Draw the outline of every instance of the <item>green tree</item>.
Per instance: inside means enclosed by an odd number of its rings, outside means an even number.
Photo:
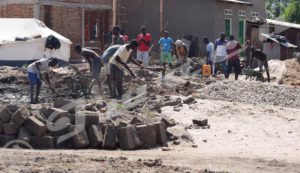
[[[289,22],[295,23],[299,23],[300,25],[300,0],[291,0],[291,1],[288,7],[285,9],[284,14],[284,19]]]
[[[267,18],[271,19],[275,19],[279,17],[280,17],[285,10],[285,9],[289,3],[289,0],[281,1],[283,0],[267,0],[266,3],[266,8]]]

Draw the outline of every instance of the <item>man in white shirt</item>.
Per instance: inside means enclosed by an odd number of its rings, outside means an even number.
[[[123,69],[125,68],[127,72],[128,72],[132,75],[131,76],[135,78],[136,76],[129,67],[128,68],[127,62],[131,62],[135,64],[140,67],[144,67],[132,57],[132,52],[137,49],[138,45],[137,41],[136,40],[132,40],[129,44],[122,45],[116,52],[113,56],[110,61],[110,75],[112,86],[112,95],[113,99],[115,97],[119,100],[123,99],[122,98],[123,90],[123,80],[124,74]]]
[[[50,67],[55,67],[58,63],[57,59],[53,58],[44,58],[30,64],[27,69],[29,82],[30,88],[30,99],[31,99],[30,103],[33,104],[40,102],[38,100],[38,99],[42,82],[41,83],[42,73],[45,73],[45,79],[48,84],[53,92],[55,93],[55,90],[52,85],[49,79],[49,71]],[[34,100],[34,90],[33,92],[35,85],[36,87],[36,96]]]
[[[213,65],[213,69],[214,75],[215,77],[217,74],[218,69],[220,65],[221,65],[223,73],[224,73],[225,77],[227,76],[227,47],[228,41],[226,39],[226,35],[225,33],[221,33],[220,38],[216,40],[215,44],[216,54]]]

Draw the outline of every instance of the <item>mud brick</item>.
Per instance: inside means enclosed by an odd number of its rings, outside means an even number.
[[[61,109],[55,108],[49,108],[48,111],[48,115],[46,115],[47,121],[50,122],[54,122],[60,119],[65,117],[69,117],[69,112]]]
[[[77,107],[76,103],[73,102],[69,100],[63,99],[56,99],[54,102],[53,106],[55,107],[53,108],[58,108],[69,112],[71,113],[75,113],[76,109],[76,105]]]
[[[190,104],[194,103],[195,99],[193,96],[191,96],[183,100],[183,103],[186,104]]]
[[[117,138],[117,129],[112,125],[107,125],[105,130],[104,139],[102,147],[104,149],[114,149],[116,148]]]
[[[138,117],[134,116],[130,121],[129,124],[133,124],[131,125],[136,124],[142,124],[143,123]]]
[[[68,127],[68,132],[70,133],[74,133],[74,136],[72,136],[71,141],[72,141],[72,145],[75,149],[79,149],[88,147],[90,143],[88,137],[88,136],[85,129],[83,125],[79,125],[73,126],[75,125]]]
[[[0,134],[3,134],[4,132],[3,127],[4,123],[0,120]]]
[[[51,110],[50,112],[49,107],[41,107],[43,108],[39,110],[41,111],[39,111],[43,118],[44,117],[46,120],[48,118],[51,113]]]
[[[32,110],[39,110],[43,108],[43,105],[41,104],[30,104],[29,109]]]
[[[18,132],[18,127],[15,123],[11,122],[4,124],[3,127],[5,135],[16,135]]]
[[[71,113],[69,114],[70,122],[71,124],[75,125],[76,123],[76,114],[75,113]]]
[[[85,111],[80,111],[82,112],[78,112],[76,115],[76,116],[80,116],[84,122],[81,122],[83,123],[89,126],[92,125],[98,125],[100,121],[99,116],[97,112]],[[80,122],[76,122],[79,124],[80,124],[82,123]]]
[[[208,124],[208,120],[206,119],[201,120],[199,119],[193,119],[192,122],[193,120],[193,124],[195,124],[201,127],[209,125]]]
[[[162,146],[166,146],[167,142],[167,134],[165,124],[162,122],[158,122],[153,124],[155,126],[156,130],[156,142],[157,144]]]
[[[137,131],[135,127],[131,125],[130,126],[124,127],[118,129],[118,135],[119,145],[121,149],[128,150],[133,150],[141,146],[142,144],[141,140],[139,139]]]
[[[46,132],[47,129],[44,123],[39,120],[35,117],[33,116],[29,116],[31,117],[28,117],[26,121],[24,123],[24,128],[25,128],[30,132],[36,136],[43,136]]]
[[[54,137],[48,136],[32,136],[30,140],[30,144],[33,148],[38,149],[51,149],[55,148],[55,141]]]
[[[67,139],[65,139],[62,141],[57,141],[62,138],[60,137],[62,136],[55,136],[55,148],[62,149],[68,149],[72,148],[72,142],[71,138]]]
[[[32,116],[36,117],[36,118],[45,124],[47,123],[47,120],[44,115],[43,117],[43,113],[42,115],[41,112],[38,110],[33,110],[35,111],[31,111]]]
[[[175,99],[169,100],[163,103],[163,106],[176,106],[181,103],[181,99],[179,98]]]
[[[147,149],[149,149],[156,146],[156,129],[155,125],[140,125],[136,127],[136,128],[138,132],[139,137],[142,142],[142,148]]]
[[[103,135],[101,131],[98,127],[97,125],[93,125],[88,128],[88,135],[90,143],[90,146],[94,148],[101,148],[103,143]]]
[[[31,137],[31,135],[29,131],[23,127],[22,126],[19,130],[18,135],[18,139],[23,140],[29,142]]]
[[[173,120],[169,120],[165,118],[161,118],[163,119],[160,121],[164,123],[166,128],[172,127],[176,126],[176,122]]]
[[[101,130],[102,134],[105,134],[106,126],[109,124],[105,123],[99,123],[98,128]]]
[[[3,123],[8,123],[10,120],[13,114],[9,111],[10,110],[4,107],[0,107],[0,121],[1,119]]]
[[[19,128],[24,123],[28,116],[30,116],[30,113],[26,107],[23,106],[19,108],[14,114],[11,119],[12,123],[13,121]]]
[[[14,104],[10,104],[5,107],[13,114],[20,108],[16,105]]]
[[[47,123],[47,134],[50,134],[52,136],[60,136],[64,135],[68,133],[68,128],[72,125],[68,122],[64,123],[65,122],[57,122],[55,123]]]
[[[92,103],[85,105],[85,110],[90,111],[96,112],[97,111],[96,104],[95,103]]]
[[[0,135],[0,147],[3,147],[9,142],[16,139],[16,136],[10,136],[4,135]]]

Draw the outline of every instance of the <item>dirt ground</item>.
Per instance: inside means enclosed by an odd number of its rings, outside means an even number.
[[[180,145],[174,145],[171,141],[169,144],[170,151],[164,151],[160,148],[149,150],[127,151],[80,150],[76,151],[72,150],[49,150],[45,151],[4,149],[0,150],[0,170],[3,172],[205,172],[205,170],[225,172],[299,172],[300,168],[300,116],[300,109],[271,106],[255,106],[248,104],[221,101],[201,100],[197,100],[197,103],[192,105],[184,105],[180,112],[173,111],[173,107],[163,107],[163,114],[173,119],[179,124],[171,131],[177,131],[182,134],[186,131],[192,138],[193,142],[187,142],[182,139]],[[210,129],[200,129],[192,127],[192,119],[205,119],[209,119]],[[197,145],[197,148],[193,148],[192,145]]]
[[[169,144],[170,151],[164,151],[160,148],[149,150],[127,151],[80,150],[76,151],[72,150],[50,150],[44,151],[4,149],[0,150],[0,168],[1,172],[205,172],[205,170],[231,172],[298,172],[300,169],[300,125],[300,109],[269,106],[255,106],[247,104],[227,102],[223,101],[197,100],[196,104],[183,106],[180,112],[174,112],[172,107],[163,107],[163,114],[175,120],[179,124],[172,129],[182,134],[187,133],[192,137],[193,143],[182,140],[180,145],[174,145],[171,141]],[[191,123],[194,118],[199,119],[208,118],[211,129],[202,129],[194,128]],[[192,145],[197,145],[197,148],[193,148]]]
[[[120,150],[109,151],[105,150],[33,150],[11,149],[0,149],[0,172],[94,172],[250,172],[300,172],[300,109],[298,105],[299,100],[292,100],[298,98],[300,89],[275,83],[267,84],[262,84],[252,81],[244,82],[244,76],[241,76],[241,87],[233,81],[222,82],[222,78],[213,79],[198,83],[199,79],[193,78],[187,88],[193,87],[194,94],[181,88],[175,87],[173,93],[159,92],[163,95],[170,94],[175,98],[180,97],[184,99],[183,95],[192,94],[197,98],[195,103],[190,105],[184,104],[176,112],[173,106],[164,107],[159,115],[172,119],[178,124],[174,127],[167,130],[178,136],[180,144],[172,142],[168,142],[169,148],[157,148],[149,150],[126,151]],[[169,77],[170,79],[162,87],[176,86],[187,82],[184,77]],[[202,129],[192,124],[192,119],[208,119],[210,129]],[[251,88],[265,89],[269,91],[267,99],[262,98],[263,94]],[[232,97],[223,93],[234,93],[235,90],[241,97]],[[283,104],[285,98],[295,104]],[[215,89],[218,84],[220,89],[227,89],[223,92]],[[276,93],[279,99],[275,105]],[[8,85],[5,85],[3,90],[7,91]],[[280,93],[284,93],[284,98],[280,98]],[[211,98],[218,93],[220,97]],[[253,101],[258,100],[255,105]],[[11,81],[4,81],[5,84]],[[247,100],[248,97],[254,100]]]

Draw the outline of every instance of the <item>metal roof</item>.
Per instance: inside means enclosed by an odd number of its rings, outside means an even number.
[[[300,25],[298,24],[286,22],[274,20],[268,19],[266,19],[266,20],[268,24],[272,24],[282,26],[291,28],[300,29]]]
[[[292,44],[288,42],[280,42],[275,38],[271,37],[271,35],[263,33],[261,33],[261,36],[271,40],[276,43],[288,48],[297,48],[297,46]]]
[[[253,6],[252,5],[254,4],[248,1],[238,0],[220,0],[218,1],[229,2],[242,4],[249,5]]]

